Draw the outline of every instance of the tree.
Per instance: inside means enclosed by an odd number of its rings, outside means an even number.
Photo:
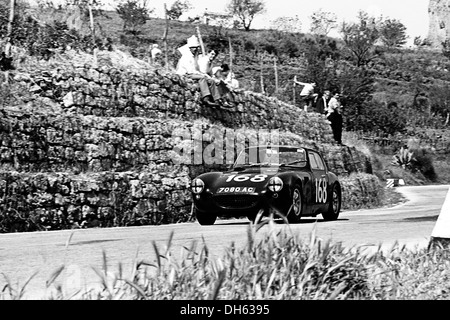
[[[99,11],[100,6],[102,5],[99,0],[66,0],[66,5],[73,5],[77,7],[83,12],[87,12],[89,16],[90,26],[92,41],[93,48],[95,48],[96,44],[95,23],[94,19],[95,13],[95,11]]]
[[[170,19],[174,20],[178,20],[183,13],[193,8],[189,1],[185,0],[185,1],[180,0],[176,0],[172,5],[167,11],[167,14]]]
[[[118,5],[116,9],[117,12],[124,22],[123,30],[130,33],[135,35],[139,33],[142,26],[145,25],[146,21],[150,19],[150,13],[153,12],[153,9],[148,9],[146,5],[148,1],[143,0],[142,5],[139,0],[126,0]]]
[[[322,11],[322,9],[318,9],[320,10],[314,12],[310,17],[311,21],[311,25],[310,29],[311,33],[319,35],[328,35],[330,31],[337,27],[337,18],[336,14],[329,12]]]
[[[369,17],[367,13],[360,11],[358,15],[358,22],[354,23],[343,23],[341,29],[341,34],[343,35],[343,39],[347,48],[351,53],[356,61],[356,66],[364,66],[373,59],[374,55],[373,50],[376,42],[379,38],[379,33],[377,25],[378,23],[375,18]]]
[[[363,66],[355,66],[346,62],[340,62],[336,67],[336,78],[332,80],[339,89],[339,91],[343,97],[342,102],[344,107],[345,123],[346,130],[364,130],[370,128],[367,123],[372,120],[367,115],[368,111],[367,108],[374,108],[374,105],[371,103],[375,89],[375,81],[374,72]]]
[[[389,48],[396,48],[400,47],[406,43],[408,37],[406,34],[406,28],[404,24],[399,21],[395,19],[387,19],[381,23],[380,32],[380,38],[383,44]]]
[[[293,17],[289,17],[283,16],[284,17],[279,17],[271,21],[272,27],[274,29],[278,31],[283,32],[300,33],[301,31],[302,24],[298,16]]]
[[[445,119],[445,125],[448,125],[450,118],[450,87],[448,84],[444,84],[440,85],[436,84],[431,87],[430,100],[431,112],[439,115]]]
[[[245,31],[249,31],[250,27],[255,15],[263,13],[265,10],[265,2],[258,0],[231,0],[228,5],[227,9],[230,14],[237,16]]]

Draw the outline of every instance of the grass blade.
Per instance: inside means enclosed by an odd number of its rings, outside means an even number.
[[[55,271],[46,282],[46,288],[48,289],[51,285],[59,276],[65,268],[64,264],[57,269]]]
[[[39,273],[39,271],[35,271],[28,279],[22,287],[19,293],[18,298],[19,299],[21,299],[22,298],[25,291],[25,289],[28,285],[31,280]]]
[[[214,288],[209,297],[209,300],[216,300],[219,294],[220,289],[225,278],[226,273],[226,269],[225,269],[220,270],[220,271],[216,282]]]

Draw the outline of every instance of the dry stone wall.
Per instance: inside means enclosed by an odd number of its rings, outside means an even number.
[[[257,135],[260,130],[278,129],[280,143],[301,145],[322,151],[331,169],[339,174],[370,171],[370,159],[354,148],[342,147],[334,144],[329,124],[322,115],[302,112],[296,107],[256,93],[241,91],[236,93],[237,107],[233,110],[204,108],[199,102],[199,92],[195,83],[182,79],[176,75],[153,70],[132,71],[108,66],[97,68],[85,65],[61,66],[36,67],[32,72],[16,74],[15,82],[34,95],[27,104],[3,107],[0,122],[0,232],[43,230],[96,226],[121,226],[170,223],[188,221],[191,217],[191,196],[188,188],[192,178],[201,173],[212,170],[225,170],[229,163],[196,163],[193,152],[181,160],[176,148],[199,140],[203,148],[215,141],[211,136],[212,129],[223,134],[230,131],[248,136]],[[200,129],[200,137],[183,137],[179,132],[193,132]]]
[[[230,128],[277,129],[292,132],[318,142],[329,143],[332,139],[332,134],[329,125],[323,116],[313,113],[306,113],[297,107],[264,95],[242,90],[235,93],[236,108],[230,110],[204,107],[200,102],[200,95],[197,83],[191,80],[182,78],[172,73],[155,70],[129,71],[106,66],[95,68],[85,65],[72,67],[58,68],[51,71],[37,69],[31,74],[24,76],[19,75],[15,78],[41,97],[47,97],[60,104],[64,112],[80,115],[91,115],[99,117],[144,117],[154,119],[167,119],[174,118],[189,121],[206,118],[213,123],[219,123]]]

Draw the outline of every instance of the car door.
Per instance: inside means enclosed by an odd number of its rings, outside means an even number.
[[[312,198],[313,206],[316,212],[321,212],[326,209],[326,204],[328,200],[328,190],[329,179],[326,173],[326,166],[322,158],[318,153],[313,151],[309,151],[308,154],[311,169],[313,177],[312,186]]]

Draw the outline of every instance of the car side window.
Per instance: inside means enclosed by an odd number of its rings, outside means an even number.
[[[325,165],[322,159],[319,154],[315,153],[314,153],[318,167],[319,170],[325,170]]]
[[[318,167],[318,163],[317,165],[316,159],[313,153],[312,152],[308,152],[309,161],[310,163],[311,169],[316,170],[320,169]]]
[[[312,152],[309,152],[308,154],[310,162],[311,168],[311,169],[316,170],[325,170],[325,166],[323,162],[321,157],[316,153]]]

